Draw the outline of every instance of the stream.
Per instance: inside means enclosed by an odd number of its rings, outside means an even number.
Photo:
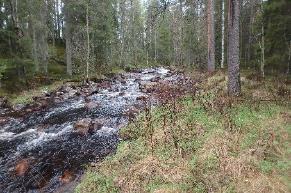
[[[39,192],[72,192],[72,184],[76,184],[88,164],[97,162],[107,155],[114,152],[120,140],[117,131],[128,123],[131,114],[138,114],[143,108],[143,97],[151,97],[151,90],[155,89],[157,82],[161,81],[167,81],[172,84],[181,79],[181,75],[172,72],[163,68],[156,68],[154,69],[147,69],[135,72],[129,72],[114,76],[108,80],[98,81],[84,86],[74,86],[68,83],[58,90],[51,93],[44,93],[44,95],[35,99],[35,104],[10,108],[0,110],[0,192],[6,193]],[[153,104],[157,102],[152,96]]]

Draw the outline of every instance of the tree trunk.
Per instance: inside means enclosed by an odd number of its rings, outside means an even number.
[[[290,70],[291,66],[290,67],[291,63],[291,39],[289,43],[289,47],[288,60],[288,64],[287,71],[287,75],[290,74]]]
[[[157,37],[156,26],[154,26],[154,49],[155,55],[154,53],[155,65],[157,62]]]
[[[86,67],[86,77],[88,83],[89,77],[89,67],[90,51],[90,42],[89,27],[89,3],[87,3],[86,12],[86,24],[87,40],[87,52]]]
[[[265,39],[264,32],[265,34],[264,28],[264,24],[263,21],[261,25],[262,25],[261,29],[262,37],[261,42],[262,40],[261,47],[261,64],[260,68],[261,70],[261,74],[264,79],[265,75],[265,70],[264,72],[265,64]],[[261,2],[261,8],[262,16],[264,12],[263,7],[263,0]]]
[[[68,0],[65,5],[66,6],[65,13],[65,17],[66,25],[65,29],[66,35],[65,34],[66,42],[66,56],[67,74],[70,76],[72,76],[73,72],[72,71],[72,46],[71,27],[70,14],[68,6]]]
[[[39,70],[39,63],[37,53],[37,44],[36,35],[36,31],[33,23],[32,25],[32,38],[33,36],[32,45],[33,43],[32,51],[32,55],[34,60],[35,70],[37,72],[39,72],[40,68]]]
[[[213,0],[208,0],[207,10],[207,14],[208,30],[208,72],[214,72],[215,68],[215,47],[214,24],[214,9]]]
[[[262,38],[261,42],[262,40],[261,49],[261,65],[260,70],[261,68],[261,74],[264,79],[265,75],[265,69],[264,71],[265,65],[265,42],[264,29],[264,25],[262,25]]]
[[[224,0],[222,0],[222,21],[221,26],[222,30],[221,49],[222,49],[221,56],[221,66],[222,70],[224,68],[224,64],[225,50],[225,4]]]
[[[228,62],[228,92],[230,96],[236,96],[240,95],[241,91],[240,76],[240,60],[239,55],[240,57],[239,46],[239,40],[240,32],[239,28],[240,24],[240,0],[229,0],[228,17],[228,56],[227,54]]]

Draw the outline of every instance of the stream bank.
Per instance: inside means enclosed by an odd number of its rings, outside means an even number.
[[[0,115],[0,187],[3,192],[65,192],[68,184],[73,183],[81,176],[86,165],[92,162],[96,162],[109,154],[114,152],[119,142],[118,130],[123,127],[143,109],[145,97],[150,100],[153,105],[159,101],[153,95],[159,84],[176,84],[184,81],[184,75],[172,72],[163,68],[154,68],[120,74],[114,76],[110,79],[97,82],[92,82],[87,85],[77,86],[67,83],[55,92],[45,93],[42,96],[34,98],[34,103],[26,105],[19,105],[12,108],[1,108]]]

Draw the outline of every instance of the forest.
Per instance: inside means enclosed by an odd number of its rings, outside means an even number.
[[[0,192],[6,193],[15,192],[74,192],[79,193],[136,192],[170,193],[187,192],[291,192],[291,0],[0,0]]]

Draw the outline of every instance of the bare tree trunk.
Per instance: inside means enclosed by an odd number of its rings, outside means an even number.
[[[86,12],[86,24],[87,40],[87,51],[86,66],[86,78],[88,82],[89,79],[89,67],[90,51],[90,42],[89,27],[89,3],[87,3]]]
[[[291,63],[291,39],[289,43],[289,47],[288,60],[288,64],[287,71],[287,75],[290,74],[290,70],[291,66],[290,67]]]
[[[32,51],[32,55],[34,60],[35,70],[37,72],[39,72],[40,68],[39,70],[39,63],[37,53],[37,47],[36,32],[35,28],[32,23],[32,34],[33,40],[32,45],[33,43]]]
[[[45,74],[46,76],[48,73],[48,58],[49,60],[48,43],[47,39],[48,37],[48,31],[46,21],[47,21],[48,13],[48,8],[46,2],[43,2],[42,6],[42,10],[40,14],[41,16],[41,21],[43,24],[41,31],[42,31],[42,35],[40,32],[40,46],[42,50],[41,55],[43,67],[43,71]]]
[[[261,70],[261,74],[264,79],[265,75],[265,70],[264,72],[265,64],[265,39],[264,32],[265,34],[264,29],[264,24],[263,21],[261,25],[262,25],[261,29],[262,37],[261,42],[262,40],[261,47],[261,64],[260,68]],[[262,15],[264,11],[263,8],[263,0],[261,2],[261,9]]]
[[[183,66],[184,56],[183,49],[184,31],[183,20],[184,22],[183,17],[183,5],[182,0],[179,0],[179,4],[180,20],[180,29],[179,34],[180,32],[179,45],[179,64]]]
[[[237,96],[240,95],[241,91],[240,76],[240,63],[239,40],[240,32],[239,28],[240,24],[240,0],[229,0],[228,17],[228,56],[227,54],[228,62],[228,91],[229,95],[233,96]]]
[[[213,72],[215,69],[215,48],[214,25],[214,9],[213,0],[208,0],[207,11],[208,33],[208,72]]]
[[[222,26],[221,24],[222,30],[222,34],[221,49],[222,49],[221,56],[221,66],[222,70],[224,67],[225,51],[225,4],[224,0],[222,0],[222,24],[221,22]]]
[[[70,1],[67,1],[65,5],[66,6],[65,13],[65,17],[66,25],[65,29],[66,35],[65,34],[66,42],[66,56],[67,74],[70,76],[72,76],[73,72],[72,71],[72,48],[71,25],[70,13],[67,2],[68,3]]]
[[[265,69],[264,71],[265,65],[265,42],[264,29],[264,25],[262,25],[262,38],[261,42],[262,40],[261,47],[261,65],[260,70],[261,68],[261,74],[264,79],[265,75]]]
[[[61,35],[61,23],[60,19],[61,21],[59,7],[61,6],[61,2],[58,1],[60,0],[56,0],[56,8],[57,14],[55,15],[57,15],[56,19],[57,25],[57,39],[60,40],[60,35],[61,37],[60,33]]]
[[[155,63],[157,63],[157,37],[156,26],[154,26],[154,45],[155,59]]]

